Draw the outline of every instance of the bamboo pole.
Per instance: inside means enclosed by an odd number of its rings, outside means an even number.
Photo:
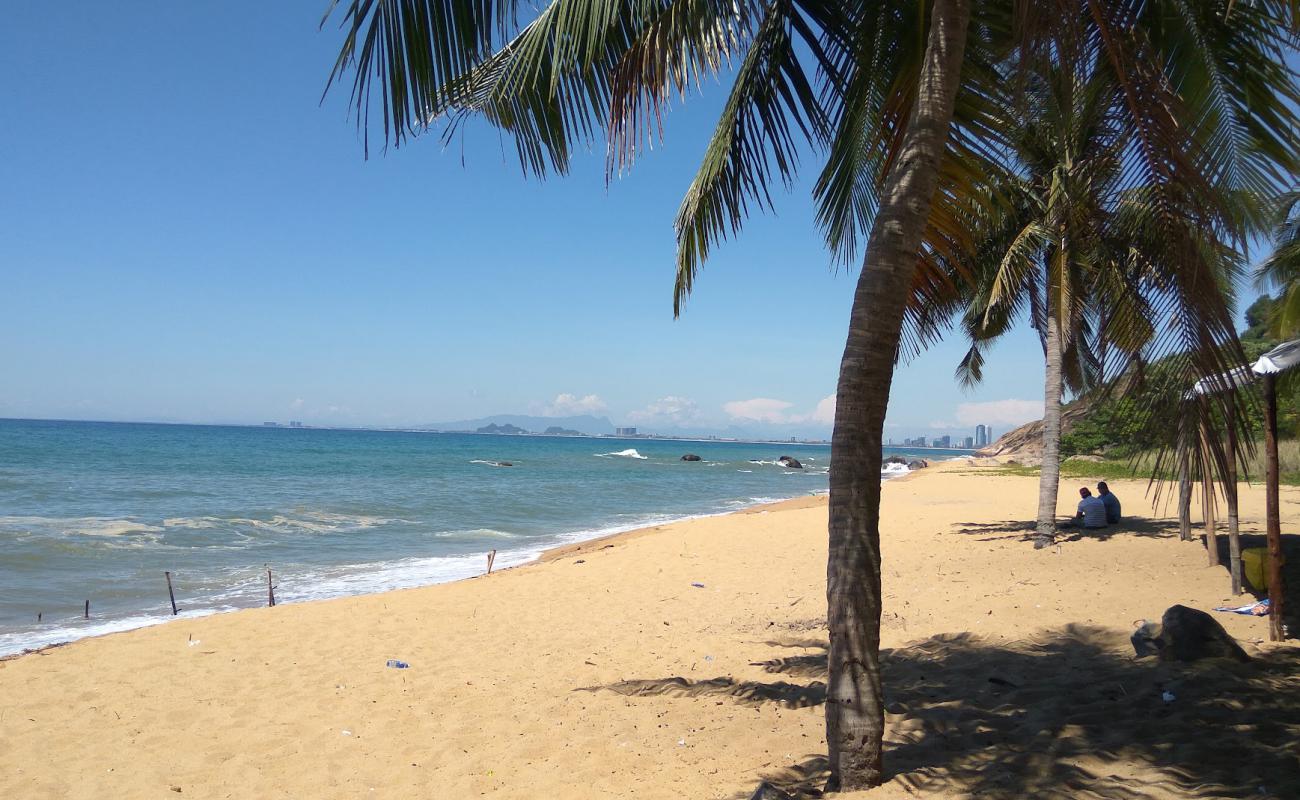
[[[1276,378],[1274,374],[1264,374],[1263,379],[1265,406],[1266,488],[1266,504],[1269,590],[1270,611],[1269,624],[1271,641],[1280,641],[1284,640],[1283,612],[1282,555],[1279,512],[1279,470],[1277,446],[1277,423]]]
[[[1212,443],[1209,439],[1212,435],[1211,418],[1206,400],[1203,396],[1198,403],[1201,452],[1201,477],[1203,496],[1203,515],[1205,530],[1205,543],[1208,565],[1217,566],[1221,563],[1217,540],[1216,507],[1217,495],[1215,483],[1215,474]]]
[[[274,593],[274,586],[272,582],[272,571],[268,565],[267,571],[268,603],[269,607],[274,607],[276,604]]]
[[[1179,529],[1180,541],[1191,541],[1191,506],[1190,449],[1189,433],[1187,429],[1188,413],[1184,413],[1180,416],[1179,425],[1179,436],[1180,440],[1179,455]]]
[[[170,571],[165,571],[166,579],[173,615],[177,615],[178,611],[176,603],[172,583]]]
[[[83,619],[88,620],[89,618],[89,614],[90,600],[86,599],[84,605]]]
[[[1227,460],[1226,464],[1227,470],[1224,483],[1225,500],[1227,504],[1231,586],[1234,597],[1242,593],[1242,570],[1239,525],[1237,459],[1236,412],[1236,398],[1235,393],[1225,404]]]
[[[487,556],[487,574],[490,575],[492,570],[497,550],[493,549]]]

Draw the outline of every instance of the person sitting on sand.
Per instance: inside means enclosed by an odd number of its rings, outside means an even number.
[[[1099,498],[1104,504],[1107,525],[1116,524],[1120,521],[1121,513],[1121,504],[1117,497],[1110,491],[1106,482],[1102,481],[1097,484]]]
[[[1083,487],[1079,491],[1081,498],[1075,519],[1085,528],[1092,529],[1098,529],[1106,527],[1106,505],[1100,498],[1093,496],[1087,487]]]

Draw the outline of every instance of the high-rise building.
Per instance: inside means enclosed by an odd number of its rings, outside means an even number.
[[[974,445],[974,437],[968,436],[963,439],[962,445],[964,449],[973,449]]]
[[[951,439],[950,435],[945,435],[940,437],[936,437],[933,442],[933,446],[937,448],[949,448],[951,445]]]
[[[978,424],[975,429],[974,442],[975,447],[981,447],[985,446],[989,443],[988,432],[988,428],[982,424]]]

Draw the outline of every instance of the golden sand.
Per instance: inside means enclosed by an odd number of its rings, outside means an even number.
[[[471,798],[744,798],[766,777],[800,796],[820,787],[825,775],[823,716],[826,508],[824,499],[809,499],[672,525],[557,550],[539,563],[453,584],[186,620],[81,642],[0,662],[0,798]],[[1201,543],[1180,542],[1169,519],[1140,519],[1128,528],[1035,552],[1022,525],[1036,508],[1036,480],[949,464],[884,488],[883,519],[885,606],[882,624],[888,717],[886,786],[864,797],[1300,797],[1300,648],[1264,644],[1266,620],[1215,614],[1258,660],[1252,666],[1211,663],[1182,667],[1133,660],[1127,637],[1134,623],[1177,603],[1205,609],[1232,601],[1224,568],[1208,567]],[[1129,514],[1152,515],[1143,482],[1111,482]],[[1263,492],[1256,486],[1243,495],[1243,529],[1262,531]],[[1296,522],[1300,490],[1283,488],[1284,527]],[[1061,490],[1061,514],[1073,511],[1074,486]],[[410,670],[385,668],[390,657],[410,662]]]

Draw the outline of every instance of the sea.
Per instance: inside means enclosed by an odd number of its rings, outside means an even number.
[[[488,552],[495,550],[494,569],[522,564],[559,545],[681,519],[726,513],[754,505],[828,491],[829,446],[808,444],[288,428],[15,420],[0,420],[0,655],[173,620],[165,573],[169,573],[180,617],[193,617],[267,604],[267,569],[279,604],[453,581],[485,572]],[[960,451],[900,449],[885,454],[942,460]],[[790,470],[779,463],[780,456],[794,456],[804,467]],[[893,464],[883,478],[907,473]],[[700,456],[698,463],[680,460],[686,452]]]

